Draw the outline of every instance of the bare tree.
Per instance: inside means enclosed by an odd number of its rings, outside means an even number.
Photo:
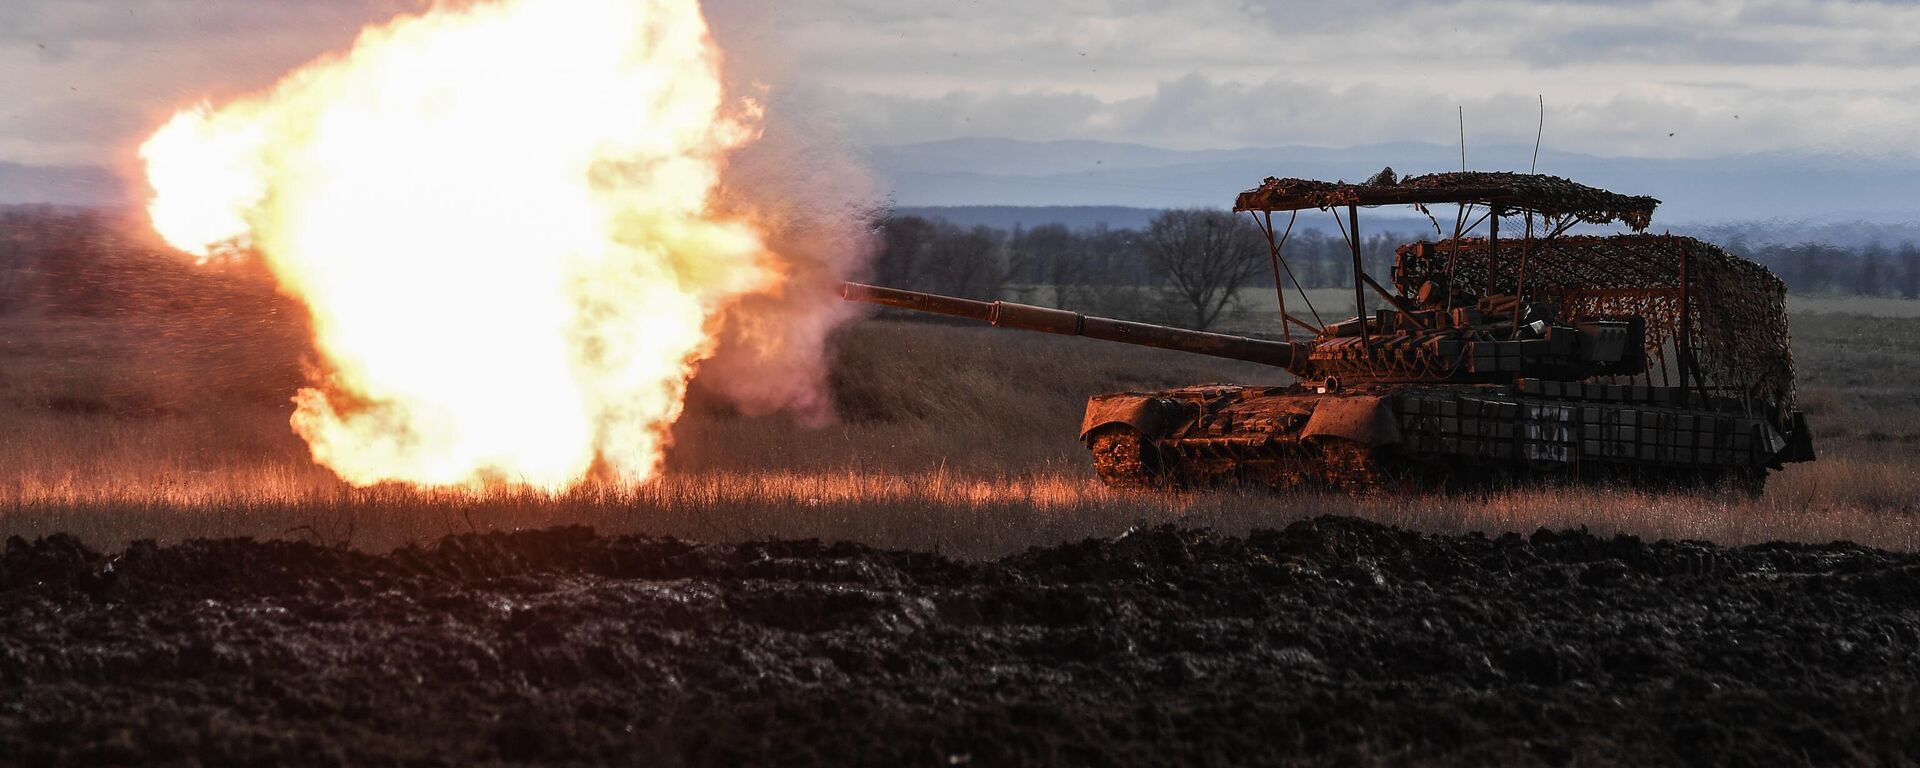
[[[981,225],[966,229],[939,220],[929,246],[926,260],[918,269],[919,284],[931,291],[984,300],[996,300],[1006,281],[1006,273],[1000,259],[1002,232]]]
[[[1859,256],[1859,269],[1855,276],[1853,288],[1853,293],[1865,296],[1873,296],[1881,294],[1886,288],[1892,273],[1889,269],[1889,262],[1893,257],[1891,250],[1881,243],[1876,241],[1868,245]]]
[[[1912,242],[1907,242],[1902,245],[1899,251],[1899,258],[1902,268],[1901,277],[1899,283],[1899,291],[1902,296],[1909,299],[1920,298],[1920,248],[1916,248]]]
[[[923,218],[910,216],[890,216],[879,223],[883,246],[873,262],[874,279],[883,285],[898,286],[909,286],[923,266],[925,254],[936,236],[936,223]]]
[[[1071,293],[1087,284],[1091,275],[1091,259],[1087,247],[1087,241],[1061,224],[1055,223],[1036,227],[1030,230],[1016,230],[1007,242],[1008,272],[1011,277],[1028,285],[1031,293],[1043,285],[1051,291],[1050,302],[1056,308],[1070,303]]]
[[[1004,233],[984,226],[963,229],[945,220],[905,215],[885,217],[876,224],[881,246],[872,264],[872,279],[881,285],[992,300],[997,298],[1008,277],[1003,261]]]
[[[1154,218],[1144,236],[1144,252],[1149,265],[1167,281],[1169,290],[1184,308],[1191,310],[1192,328],[1203,329],[1213,326],[1227,305],[1234,300],[1237,290],[1261,273],[1266,264],[1265,243],[1255,226],[1227,211],[1204,209],[1169,210]]]

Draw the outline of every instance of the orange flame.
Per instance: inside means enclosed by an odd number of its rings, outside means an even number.
[[[718,53],[696,0],[496,0],[398,18],[363,31],[351,51],[312,62],[258,96],[180,111],[140,148],[155,195],[148,211],[159,234],[202,260],[230,252],[259,252],[286,291],[305,302],[329,378],[295,396],[294,429],[309,442],[313,458],[356,486],[395,481],[427,486],[519,484],[558,490],[580,482],[598,462],[627,481],[646,480],[659,470],[667,427],[679,416],[692,367],[713,352],[715,319],[736,297],[775,289],[781,278],[754,222],[714,212],[713,198],[729,152],[754,139],[759,110],[751,101],[730,105],[722,85]]]

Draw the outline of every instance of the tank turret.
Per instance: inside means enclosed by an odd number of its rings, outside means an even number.
[[[1522,377],[1572,381],[1603,374],[1639,374],[1646,363],[1640,346],[1645,324],[1632,317],[1567,322],[1552,304],[1530,304],[1516,309],[1514,297],[1496,297],[1451,309],[1437,305],[1430,291],[1397,309],[1381,309],[1364,321],[1356,318],[1327,326],[1310,342],[1271,340],[1084,315],[1071,311],[1003,301],[988,302],[847,282],[842,289],[846,300],[975,320],[998,327],[1078,336],[1272,365],[1303,379],[1320,380],[1332,377],[1351,383],[1370,381],[1419,382],[1494,382]]]

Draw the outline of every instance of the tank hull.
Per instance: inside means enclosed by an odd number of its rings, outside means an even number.
[[[1789,442],[1759,403],[1703,399],[1678,389],[1525,380],[1511,385],[1384,385],[1327,392],[1301,387],[1200,386],[1156,392],[1106,394],[1090,399],[1081,435],[1094,455],[1096,470],[1108,484],[1126,487],[1195,487],[1228,484],[1351,489],[1444,490],[1521,481],[1623,482],[1647,486],[1697,486],[1729,483],[1757,493],[1769,468],[1778,468]]]

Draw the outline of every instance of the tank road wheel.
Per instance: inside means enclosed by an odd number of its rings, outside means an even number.
[[[1115,424],[1098,428],[1090,437],[1089,444],[1098,476],[1110,487],[1142,489],[1166,487],[1167,477],[1158,454],[1150,443],[1138,430],[1126,425]]]

